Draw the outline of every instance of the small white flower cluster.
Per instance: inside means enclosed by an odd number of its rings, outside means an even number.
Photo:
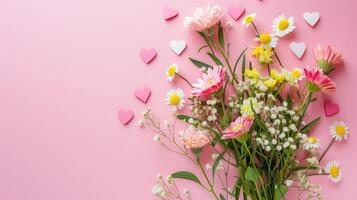
[[[318,199],[322,199],[320,192],[321,192],[321,186],[317,184],[313,184],[308,181],[308,177],[305,172],[301,171],[300,171],[296,173],[297,179],[299,185],[298,185],[300,189],[298,190],[302,190],[307,192],[306,197],[306,199],[311,199],[315,198]]]
[[[206,119],[210,122],[215,122],[217,119],[217,115],[218,109],[217,111],[216,105],[218,102],[218,100],[216,99],[211,99],[206,101],[202,101],[195,97],[193,97],[192,100],[192,104],[190,107],[190,109],[194,117],[201,119]]]
[[[288,109],[288,102],[283,102],[281,106],[272,106],[266,105],[264,106],[262,116],[264,116],[264,122],[268,133],[263,132],[259,134],[257,134],[256,141],[260,146],[268,152],[272,150],[281,151],[284,149],[290,148],[292,151],[298,148],[302,140],[300,139],[306,137],[306,135],[301,133],[297,133],[297,125],[299,121],[299,117],[294,110]]]
[[[152,192],[153,194],[161,199],[167,199],[171,197],[179,197],[181,198],[176,198],[183,200],[180,196],[180,192],[176,186],[175,186],[173,177],[170,175],[165,178],[167,179],[164,179],[162,174],[159,174],[157,177],[157,182],[154,186],[152,190]],[[184,197],[187,199],[191,199],[190,193],[189,190],[185,189],[183,192]]]

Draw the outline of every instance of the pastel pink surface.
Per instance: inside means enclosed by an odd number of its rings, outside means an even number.
[[[245,12],[245,8],[241,7],[230,6],[228,9],[228,13],[234,20],[238,20],[244,13]]]
[[[324,117],[322,94],[307,113],[310,119],[322,116],[318,126],[312,134],[320,138],[322,148],[326,147],[330,139],[327,127],[335,120],[344,120],[351,129],[351,137],[345,142],[335,144],[321,163],[325,164],[334,158],[340,161],[344,176],[342,182],[335,184],[322,177],[314,177],[314,181],[322,184],[322,194],[325,200],[353,200],[355,195],[357,172],[357,159],[353,154],[357,149],[355,130],[357,130],[356,115],[357,56],[354,48],[356,41],[345,35],[357,35],[357,28],[353,24],[357,17],[355,0],[313,0],[238,0],[197,0],[193,1],[171,0],[169,5],[180,10],[180,15],[169,23],[162,21],[162,8],[169,2],[165,0],[103,0],[99,1],[79,0],[6,0],[1,2],[0,60],[0,160],[0,200],[111,200],[115,199],[148,200],[157,199],[150,193],[158,173],[168,174],[180,170],[198,172],[190,161],[166,150],[152,140],[154,134],[148,130],[139,128],[136,122],[144,110],[149,108],[161,118],[173,121],[171,110],[165,103],[165,94],[171,88],[181,87],[188,94],[189,88],[184,82],[176,80],[172,85],[166,81],[165,70],[173,62],[180,66],[180,73],[193,82],[198,78],[200,72],[188,61],[188,56],[208,61],[205,51],[197,55],[197,49],[204,45],[200,37],[182,27],[184,16],[191,16],[196,6],[205,6],[209,3],[218,4],[225,8],[238,2],[249,13],[255,12],[257,16],[255,21],[262,32],[270,32],[273,19],[283,13],[287,16],[294,16],[297,28],[293,35],[280,40],[276,50],[285,66],[290,69],[297,66],[314,65],[313,47],[320,43],[332,45],[344,54],[344,65],[333,71],[332,78],[337,84],[337,93],[328,98],[340,105],[340,112],[329,118]],[[232,62],[244,48],[256,45],[252,27],[246,28],[237,21],[230,32]],[[194,199],[211,200],[204,190],[193,183],[179,180],[179,188],[189,189]],[[147,67],[139,57],[138,50],[144,47],[155,47],[160,56]],[[142,85],[150,85],[154,94],[146,105],[134,99],[133,92]],[[131,108],[137,117],[128,126],[122,126],[114,113],[120,108]],[[291,41],[303,41],[308,47],[302,59],[298,61],[288,48]],[[173,38],[185,39],[188,47],[180,57],[172,53],[168,45]],[[307,9],[320,12],[321,18],[318,25],[311,29],[301,16]],[[296,200],[291,193],[287,200]]]
[[[148,100],[151,94],[151,91],[149,87],[146,87],[142,89],[137,89],[135,92],[135,96],[141,101],[145,103],[147,103]]]
[[[163,17],[166,21],[170,20],[174,18],[178,15],[178,11],[176,9],[168,7],[164,7],[163,12]]]
[[[143,61],[148,64],[149,63],[156,57],[157,53],[155,49],[141,49],[140,51],[140,55]]]
[[[134,117],[134,112],[129,110],[128,111],[126,110],[122,110],[120,109],[117,113],[119,119],[122,123],[123,125],[127,125]]]
[[[328,100],[327,99],[324,103],[324,105],[325,113],[326,117],[330,117],[338,113],[340,109],[338,104],[336,103],[334,103]]]

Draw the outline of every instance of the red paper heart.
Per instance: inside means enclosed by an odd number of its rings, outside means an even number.
[[[122,109],[118,110],[117,114],[119,119],[122,123],[123,125],[127,125],[133,118],[134,117],[134,113],[132,111],[128,110],[129,111],[121,110]]]
[[[150,88],[148,87],[143,88],[142,90],[138,89],[135,92],[135,96],[141,101],[145,103],[147,102],[150,96],[151,92]]]
[[[149,63],[156,57],[157,53],[155,49],[148,49],[150,50],[145,49],[141,49],[140,51],[140,55],[143,61],[147,64]]]
[[[330,117],[330,116],[334,115],[339,112],[340,109],[338,104],[332,102],[328,100],[327,99],[324,103],[324,105],[325,113],[326,117]]]
[[[174,18],[178,15],[178,11],[175,9],[168,7],[164,7],[163,14],[164,21],[165,19],[166,21],[170,20]]]

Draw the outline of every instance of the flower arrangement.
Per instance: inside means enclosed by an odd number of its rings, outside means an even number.
[[[284,199],[289,188],[298,189],[298,199],[321,198],[319,185],[309,182],[309,176],[327,176],[332,182],[340,182],[342,175],[339,161],[331,161],[325,166],[320,165],[321,161],[334,143],[347,139],[349,132],[347,125],[341,121],[334,122],[329,129],[332,137],[328,147],[320,154],[320,140],[311,134],[311,130],[321,120],[319,116],[306,123],[304,116],[310,104],[315,102],[317,93],[333,94],[337,86],[328,76],[342,60],[342,55],[330,46],[319,46],[314,50],[317,66],[297,68],[289,70],[284,66],[275,50],[279,40],[296,29],[293,17],[278,16],[273,22],[273,33],[260,33],[255,22],[255,13],[248,15],[242,21],[244,26],[254,28],[256,35],[256,40],[259,44],[251,50],[252,59],[256,59],[264,68],[259,69],[247,60],[247,48],[239,55],[234,64],[230,63],[229,44],[229,30],[232,24],[223,22],[224,13],[220,7],[209,5],[207,9],[197,8],[192,17],[187,17],[184,22],[184,26],[198,33],[206,44],[200,50],[206,49],[214,65],[191,58],[192,63],[203,71],[201,77],[193,84],[180,74],[176,63],[169,66],[166,72],[168,82],[176,78],[180,78],[189,84],[192,88],[186,100],[184,91],[178,88],[170,90],[166,97],[167,104],[173,107],[176,118],[187,124],[187,128],[176,135],[173,125],[166,121],[161,122],[150,110],[144,112],[144,118],[140,123],[158,134],[153,138],[170,151],[186,157],[198,167],[201,175],[186,171],[179,171],[170,175],[165,179],[159,174],[157,185],[153,188],[153,193],[162,199],[191,199],[190,191],[185,190],[182,194],[176,184],[175,179],[186,179],[194,182],[208,191],[215,200],[238,199],[242,196],[254,200],[275,200]],[[209,148],[213,151],[211,163],[203,163],[201,156],[203,148]],[[178,112],[188,103],[190,108],[190,113],[185,115]],[[279,67],[272,68],[276,61]]]

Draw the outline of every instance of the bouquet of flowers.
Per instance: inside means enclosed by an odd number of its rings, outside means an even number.
[[[334,143],[348,138],[349,130],[344,122],[338,120],[330,126],[331,141],[328,147],[320,154],[320,143],[318,138],[309,134],[319,120],[319,116],[310,121],[305,121],[304,116],[310,104],[315,102],[317,93],[333,94],[337,86],[328,76],[342,60],[342,55],[330,46],[318,46],[315,50],[316,64],[313,68],[307,66],[290,70],[283,65],[276,51],[277,41],[295,29],[293,17],[278,16],[274,21],[272,33],[260,33],[254,20],[255,14],[247,15],[243,20],[243,25],[254,29],[258,45],[250,50],[246,49],[231,64],[229,33],[232,23],[223,20],[224,12],[219,6],[210,6],[206,9],[198,8],[192,17],[185,17],[184,26],[198,33],[206,44],[198,52],[206,50],[207,55],[212,59],[211,64],[191,58],[192,64],[202,70],[202,77],[193,84],[179,73],[178,66],[174,64],[168,67],[166,74],[169,82],[178,77],[192,86],[189,97],[185,100],[185,93],[180,89],[171,89],[166,96],[167,104],[173,107],[176,118],[187,124],[187,128],[176,135],[173,124],[166,121],[161,121],[149,110],[144,113],[144,118],[140,124],[156,132],[154,140],[160,142],[166,149],[186,157],[196,165],[201,173],[200,175],[187,171],[179,171],[170,175],[165,179],[159,174],[157,185],[153,188],[153,193],[162,199],[192,199],[189,191],[180,192],[175,182],[176,178],[193,181],[208,191],[214,200],[239,199],[241,195],[244,199],[261,200],[277,200],[284,199],[289,188],[298,189],[298,199],[320,198],[320,185],[309,182],[309,176],[326,176],[334,182],[341,181],[342,174],[338,161],[330,161],[325,167],[319,164],[326,153]],[[213,151],[211,163],[203,163],[201,156],[202,148],[209,148]],[[254,67],[246,52],[251,51],[252,58],[256,60],[263,68]],[[188,103],[191,112],[185,115],[178,112]]]

